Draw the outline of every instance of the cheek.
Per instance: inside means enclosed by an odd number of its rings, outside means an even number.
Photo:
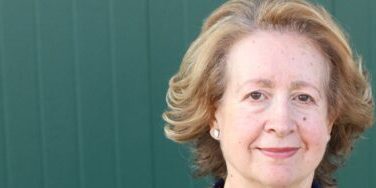
[[[314,109],[309,110],[302,112],[298,112],[297,115],[296,113],[297,117],[296,119],[299,125],[299,129],[300,135],[305,143],[307,144],[312,143],[315,145],[320,146],[324,145],[325,146],[330,137],[329,122],[328,120],[326,103],[320,103],[319,107]]]
[[[249,160],[250,149],[252,145],[255,141],[261,135],[260,130],[260,123],[261,121],[257,119],[257,117],[251,115],[247,115],[247,113],[233,111],[231,119],[227,118],[227,120],[222,128],[223,132],[222,136],[220,140],[222,152],[226,161],[232,163],[243,163]],[[236,155],[233,154],[236,153]]]
[[[232,144],[240,145],[244,147],[248,147],[261,133],[259,132],[262,131],[262,121],[257,118],[259,117],[251,114],[252,113],[247,113],[243,111],[238,113],[234,113],[231,117],[231,119],[224,124],[223,129],[223,141],[225,141],[229,144],[234,145]]]
[[[304,117],[302,118],[306,120],[302,120],[302,125],[299,130],[302,138],[308,148],[315,148],[318,150],[325,148],[327,143],[329,139],[329,135],[327,122],[324,118]]]

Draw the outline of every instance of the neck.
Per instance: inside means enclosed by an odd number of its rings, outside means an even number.
[[[278,183],[270,183],[270,184],[253,179],[249,179],[242,176],[237,176],[233,174],[229,174],[226,179],[225,182],[224,188],[250,188],[248,187],[257,188],[311,188],[314,174],[313,174],[306,178],[300,181],[292,182],[288,184],[282,185]]]

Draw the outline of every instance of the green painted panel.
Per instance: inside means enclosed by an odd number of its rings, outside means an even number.
[[[363,56],[365,62],[369,61],[370,55],[370,42],[369,38],[371,35],[371,27],[370,20],[372,10],[370,6],[370,0],[358,0],[356,4],[346,1],[336,1],[335,6],[335,17],[346,31],[348,32],[352,46]]]
[[[171,77],[178,67],[183,53],[184,43],[184,24],[183,1],[167,0],[162,3],[155,1],[149,1],[149,12],[150,62],[151,105],[152,115],[151,119],[153,132],[152,138],[153,146],[152,150],[154,159],[153,167],[154,187],[158,188],[169,187],[180,187],[190,180],[190,174],[186,160],[188,156],[181,154],[182,148],[171,142],[164,137],[163,130],[163,122],[161,118],[161,114],[165,108],[165,95],[167,88],[168,79]]]
[[[79,183],[79,166],[77,126],[77,115],[75,102],[76,98],[75,93],[74,51],[72,13],[72,1],[47,0],[36,1],[35,7],[36,9],[36,32],[38,61],[39,83],[40,91],[39,96],[41,108],[41,120],[43,148],[44,167],[46,179],[45,180],[45,187],[63,188],[68,187],[78,187]]]
[[[79,128],[79,145],[81,168],[81,186],[84,188],[90,188],[115,187],[116,183],[115,156],[115,138],[113,114],[114,110],[113,105],[113,84],[112,69],[109,36],[110,36],[109,25],[109,5],[108,1],[96,0],[79,0],[75,1],[73,12],[74,16],[76,53],[77,83],[78,122]]]
[[[35,15],[33,2],[26,0],[11,0],[2,2],[2,11],[1,13],[3,22],[2,26],[3,34],[2,70],[3,88],[3,108],[6,112],[4,117],[6,121],[4,122],[6,138],[5,154],[7,161],[7,183],[10,188],[22,188],[27,187],[34,188],[43,187],[44,183],[41,144],[40,112],[37,67],[35,32],[34,22]]]
[[[367,66],[370,64],[371,56],[370,46],[371,44],[369,39],[371,35],[371,18],[371,9],[369,0],[360,0],[356,3],[352,3],[348,1],[335,1],[335,16],[349,34],[352,46],[355,48],[357,53],[362,55],[363,60]],[[359,185],[363,187],[371,187],[373,181],[375,181],[374,174],[369,172],[367,173],[358,173],[369,170],[369,166],[368,161],[372,161],[371,151],[372,145],[372,140],[375,136],[369,131],[364,136],[364,138],[360,139],[355,146],[355,148],[346,164],[344,168],[339,170],[338,174],[339,174],[338,182],[340,187],[353,187]],[[375,69],[370,72],[375,75]]]
[[[4,115],[4,109],[5,108],[0,108],[0,139],[1,137],[0,144],[0,149],[1,147],[0,154],[0,187],[6,187],[7,181],[7,152],[7,136],[6,132],[7,128],[5,124],[6,122]],[[2,86],[3,88],[3,83],[0,82],[0,98],[1,96],[0,105],[2,107],[4,106],[3,94],[3,91]],[[2,71],[2,68],[0,68],[0,71]]]
[[[3,5],[1,0],[0,2],[0,170],[0,187],[7,187],[8,182],[7,181],[8,170],[7,167],[8,163],[7,148],[7,129],[5,116],[6,116],[5,111],[4,84],[5,84],[4,75],[5,71],[4,70],[4,36],[3,27],[4,29],[3,22],[3,14],[1,14],[3,11]]]
[[[184,17],[185,17],[186,32],[187,36],[186,37],[186,45],[188,49],[189,44],[197,37],[205,20],[210,14],[214,9],[218,7],[225,2],[225,0],[207,1],[195,1],[185,0],[184,10],[186,12]]]
[[[118,187],[142,187],[149,188],[153,187],[152,164],[153,157],[152,148],[152,132],[150,101],[149,69],[148,58],[149,51],[148,42],[148,5],[146,0],[135,0],[131,1],[115,0],[112,3],[112,20],[111,24],[112,34],[112,52],[114,87],[115,100],[114,100],[116,124],[116,134],[118,151],[117,155]]]

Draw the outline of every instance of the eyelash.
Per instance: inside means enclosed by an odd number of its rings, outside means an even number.
[[[250,99],[253,101],[258,102],[266,99],[267,97],[263,92],[257,91],[253,91],[246,95],[245,99],[249,98]],[[256,94],[261,96],[259,96],[260,98],[263,97],[262,99],[256,98],[258,99],[256,99],[251,96]]]
[[[315,104],[315,101],[313,97],[307,94],[300,94],[298,95],[294,97],[293,96],[293,100],[298,100],[300,101],[297,102],[300,102],[304,104]],[[307,101],[306,101],[299,100],[299,99],[299,97],[307,97]]]
[[[250,99],[255,102],[259,102],[264,100],[267,99],[267,95],[262,92],[258,91],[253,91],[246,95],[245,99]],[[313,97],[307,94],[298,94],[291,99],[297,101],[298,99],[298,103],[299,102],[303,104],[315,104],[316,102]],[[299,98],[302,99],[299,97],[307,97],[306,101],[302,100],[299,100]],[[257,99],[251,96],[253,95],[259,95]],[[260,99],[261,98],[263,99]]]

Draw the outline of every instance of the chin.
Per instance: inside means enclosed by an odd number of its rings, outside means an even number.
[[[293,172],[285,171],[273,171],[275,172],[264,174],[259,174],[263,177],[259,177],[259,180],[261,184],[265,185],[265,187],[287,187],[285,188],[290,187],[298,182],[301,182],[302,178],[297,176]]]

